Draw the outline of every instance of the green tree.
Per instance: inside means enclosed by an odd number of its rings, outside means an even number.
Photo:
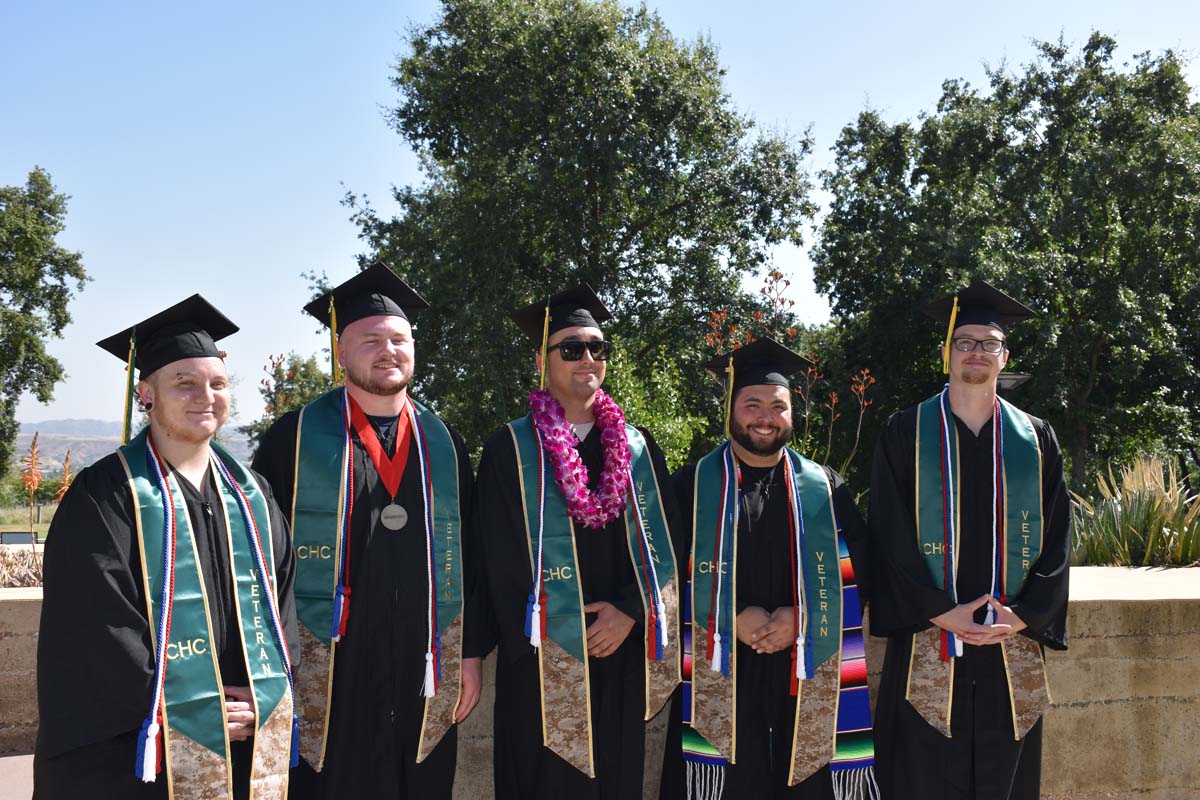
[[[1021,406],[1052,421],[1069,456],[1073,484],[1083,487],[1101,462],[1128,460],[1136,451],[1181,451],[1200,434],[1200,328],[1195,310],[1200,299],[1200,114],[1175,53],[1138,54],[1129,65],[1114,64],[1115,41],[1097,33],[1075,54],[1063,41],[1038,43],[1036,59],[1016,74],[1003,67],[988,72],[989,92],[980,92],[960,81],[946,81],[937,108],[914,123],[889,124],[869,110],[841,132],[834,166],[822,178],[833,199],[814,251],[817,286],[831,295],[842,333],[843,359],[872,369],[882,408],[899,409],[933,392],[942,381],[938,348],[944,330],[917,315],[916,307],[976,275],[1010,291],[1042,313],[1013,331],[1013,367],[1034,375],[1013,397]]]
[[[260,394],[264,401],[264,414],[258,419],[237,429],[250,439],[253,454],[267,429],[279,418],[288,412],[302,407],[333,387],[333,380],[314,355],[304,358],[293,352],[285,356],[281,354],[268,356],[268,364],[263,367],[265,375],[260,381]]]
[[[393,80],[400,98],[390,117],[394,127],[422,156],[427,182],[394,191],[401,211],[393,218],[380,217],[362,197],[347,196],[367,248],[364,264],[380,257],[406,276],[434,305],[414,321],[418,345],[417,388],[471,442],[479,442],[498,422],[523,412],[532,347],[505,318],[508,309],[583,280],[597,288],[617,316],[608,329],[627,343],[629,376],[650,385],[663,346],[681,366],[679,394],[683,414],[699,414],[710,400],[700,378],[707,310],[722,307],[748,314],[758,300],[741,291],[740,278],[763,269],[772,245],[801,242],[802,225],[814,212],[804,160],[812,147],[809,138],[762,132],[726,93],[715,47],[708,39],[681,42],[646,8],[627,10],[611,0],[446,0],[436,22],[409,32],[409,50],[397,63]]]
[[[17,404],[27,391],[44,403],[51,401],[54,386],[65,376],[62,364],[45,350],[45,342],[52,337],[59,337],[71,319],[67,304],[88,279],[83,266],[81,254],[61,247],[55,239],[64,230],[68,196],[56,192],[48,173],[36,166],[29,174],[25,185],[0,187],[0,478],[10,470],[18,427],[15,417]]]

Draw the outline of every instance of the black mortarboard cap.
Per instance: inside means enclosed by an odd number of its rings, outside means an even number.
[[[704,367],[722,379],[729,361],[733,360],[734,374],[733,391],[752,385],[776,385],[790,388],[789,376],[812,365],[811,361],[769,337],[763,337],[728,353],[711,358]]]
[[[131,336],[135,337],[135,366],[143,379],[163,366],[178,360],[197,357],[213,357],[224,358],[224,353],[215,346],[216,342],[238,331],[238,327],[199,294],[194,295],[120,332],[97,342],[98,346],[124,362],[128,360]]]
[[[924,314],[947,325],[950,320],[956,295],[958,299],[958,310],[955,319],[955,327],[971,324],[987,325],[1006,332],[1009,325],[1037,315],[1033,310],[982,280],[974,279],[970,285],[953,294],[928,304],[921,309]]]
[[[336,287],[316,298],[305,306],[304,310],[327,327],[331,327],[330,300],[332,296],[336,317],[337,328],[336,333],[340,335],[346,326],[358,320],[373,316],[395,316],[408,319],[408,312],[415,312],[429,308],[429,303],[416,291],[382,262],[378,262]]]
[[[569,327],[599,327],[599,324],[613,318],[611,313],[589,284],[585,284],[560,292],[549,297],[550,315],[548,335]],[[539,343],[542,339],[547,300],[543,299],[513,311],[510,315],[523,332]]]

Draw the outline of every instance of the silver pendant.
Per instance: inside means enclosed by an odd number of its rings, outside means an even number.
[[[380,521],[385,528],[393,531],[397,531],[405,527],[408,520],[408,512],[401,506],[394,501],[383,508],[380,515]]]

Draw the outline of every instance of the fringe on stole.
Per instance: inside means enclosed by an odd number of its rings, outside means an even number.
[[[832,775],[835,800],[880,800],[881,794],[875,778],[873,766],[844,770],[833,770]]]
[[[723,793],[725,781],[725,771],[723,766],[711,764],[688,761],[686,765],[687,771],[687,800],[720,800]]]

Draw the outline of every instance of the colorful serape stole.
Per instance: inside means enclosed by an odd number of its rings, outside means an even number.
[[[726,761],[717,749],[692,727],[692,705],[693,638],[692,629],[691,587],[690,580],[683,593],[682,644],[682,749],[687,772],[686,778],[689,789],[689,800],[693,795],[694,786],[697,798],[720,798],[723,790]],[[687,572],[691,575],[691,563]]]
[[[846,542],[839,527],[838,546],[843,598],[843,618],[839,692],[835,738],[835,752],[830,764],[836,798],[860,797],[879,798],[880,793],[873,774],[874,757],[873,730],[867,677],[868,672],[862,623],[862,615],[856,577]]]

